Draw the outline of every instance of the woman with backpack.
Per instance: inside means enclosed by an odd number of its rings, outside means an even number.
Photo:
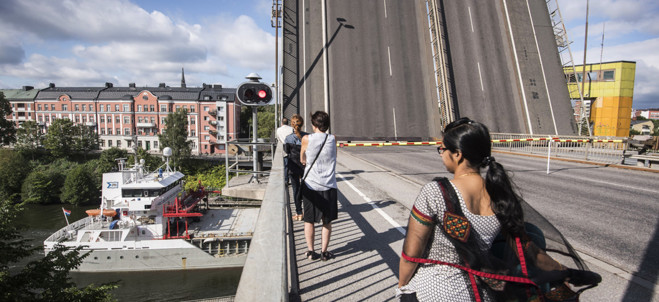
[[[300,153],[302,138],[308,134],[300,129],[304,123],[303,117],[295,113],[291,118],[291,125],[293,129],[293,133],[287,136],[284,141],[284,150],[288,155],[289,159],[287,163],[288,173],[293,190],[295,209],[296,214],[291,218],[295,221],[301,221],[303,217],[302,214],[303,213],[301,197],[298,193],[300,186],[300,182],[304,172],[304,167],[300,161]]]

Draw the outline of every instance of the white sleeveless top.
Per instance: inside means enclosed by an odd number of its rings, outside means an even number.
[[[308,134],[309,141],[305,152],[306,156],[306,164],[305,171],[306,177],[305,182],[308,187],[315,191],[325,191],[333,188],[337,188],[335,173],[336,161],[336,143],[334,135],[323,133],[314,133],[309,135]],[[328,137],[323,148],[313,166],[311,167],[326,136]]]

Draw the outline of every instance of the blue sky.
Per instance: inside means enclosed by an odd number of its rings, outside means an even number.
[[[102,86],[106,81],[122,87],[134,82],[138,86],[155,86],[163,82],[171,86],[179,86],[181,67],[185,68],[187,86],[200,86],[204,83],[236,87],[249,72],[258,72],[268,84],[274,82],[275,58],[275,32],[270,23],[271,0],[0,0],[0,88],[19,88],[26,85],[42,88],[52,82],[59,86]],[[602,61],[637,61],[634,108],[659,108],[659,50],[659,0],[592,0],[590,4],[588,63],[598,63],[602,52]],[[584,28],[586,0],[558,0],[567,27],[575,62],[583,63]],[[605,36],[603,53],[600,46],[604,22]]]

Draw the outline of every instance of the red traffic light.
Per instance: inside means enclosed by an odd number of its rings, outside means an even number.
[[[238,100],[243,104],[249,106],[256,106],[267,105],[272,99],[274,95],[271,88],[267,84],[258,82],[247,82],[242,84],[237,88],[236,95]]]
[[[266,98],[267,94],[268,93],[264,90],[262,89],[258,91],[258,96],[261,100],[262,99]]]

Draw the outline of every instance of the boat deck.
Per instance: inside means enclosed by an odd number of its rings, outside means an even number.
[[[210,209],[206,211],[199,222],[195,222],[190,225],[190,229],[195,238],[234,237],[252,237],[254,231],[255,223],[259,213],[260,208],[236,208],[232,209],[229,208],[225,209]]]

